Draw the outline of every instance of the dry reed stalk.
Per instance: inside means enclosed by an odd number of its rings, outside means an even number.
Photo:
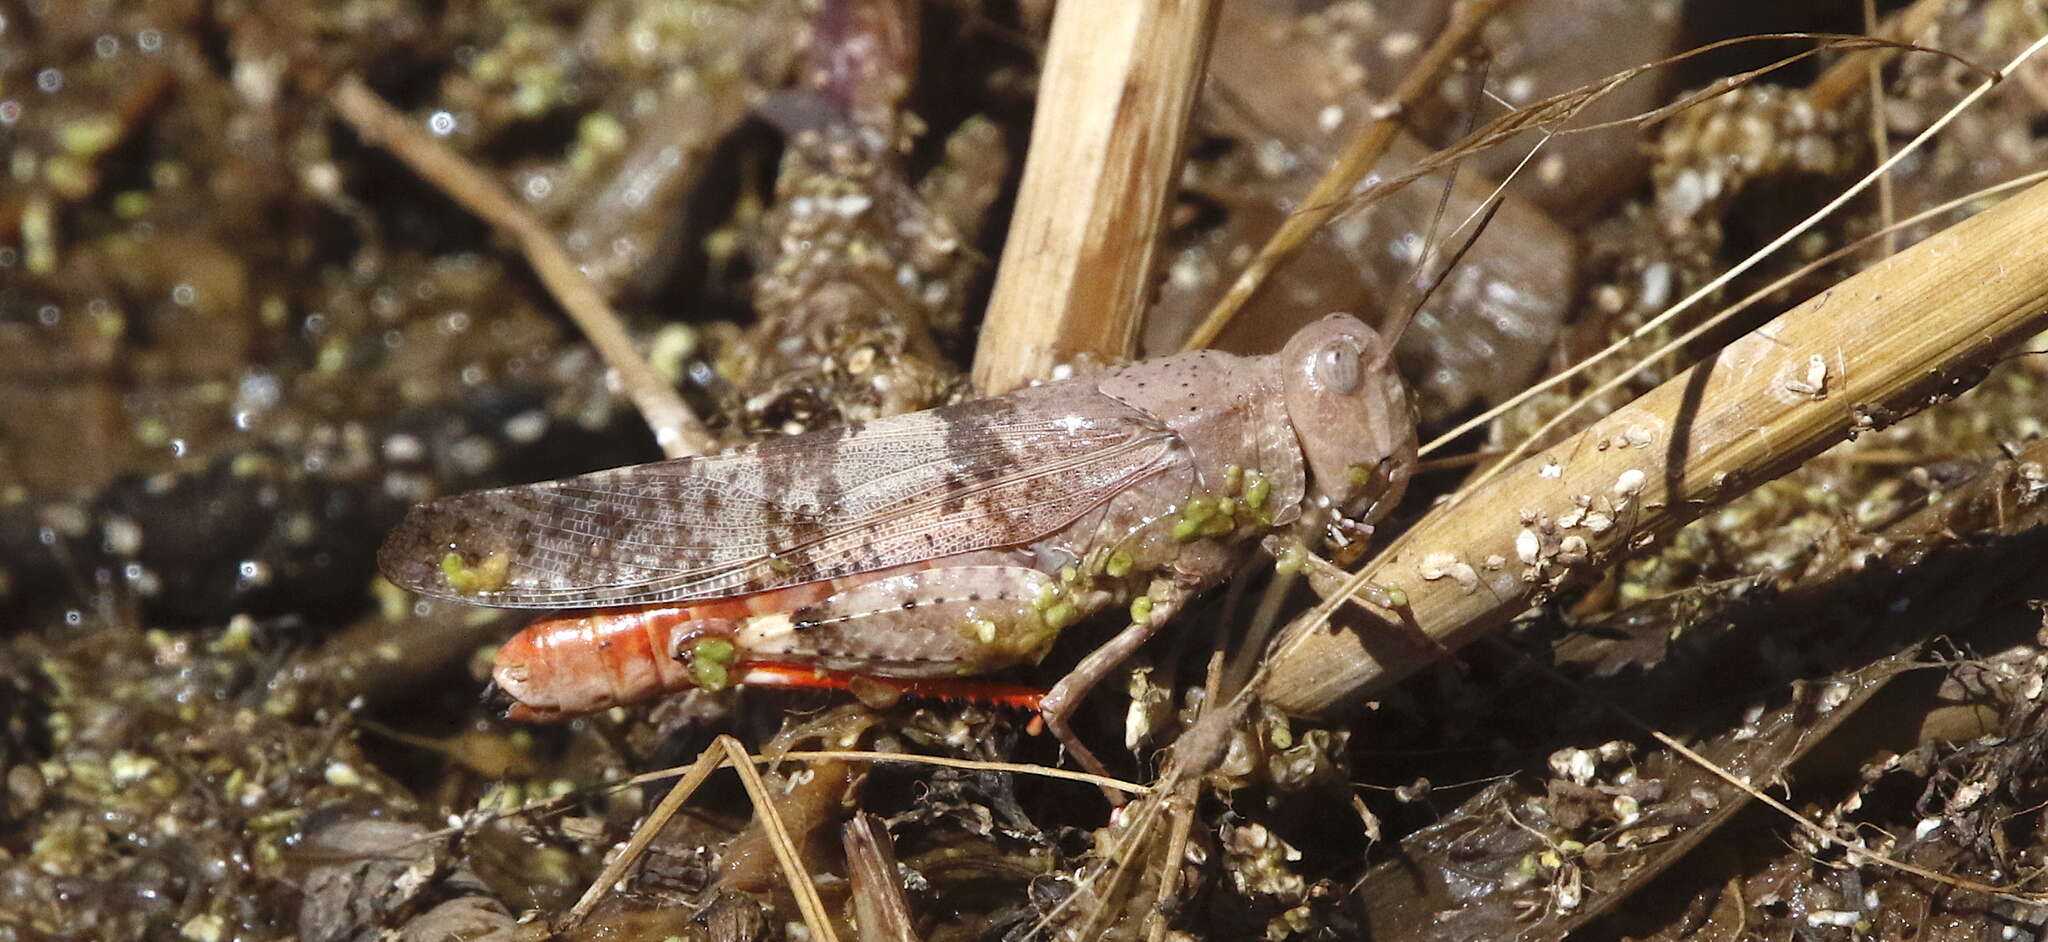
[[[455,152],[443,146],[408,117],[393,108],[355,76],[345,76],[328,92],[328,102],[365,142],[388,151],[462,207],[494,227],[517,245],[530,266],[619,379],[622,389],[654,432],[658,444],[669,458],[718,451],[718,444],[681,398],[636,351],[620,319],[597,288],[566,253],[548,229],[497,184]]]
[[[1084,356],[1115,363],[1130,358],[1147,297],[1168,201],[1176,187],[1185,134],[1207,54],[1217,0],[1127,0],[1109,3],[1063,3],[1057,8],[1047,49],[1027,161],[974,364],[975,385],[983,394],[999,394],[1049,374],[1054,366]]]
[[[1540,602],[1572,579],[1591,575],[1705,512],[1791,469],[1848,436],[1884,425],[1966,388],[1989,358],[2048,322],[2048,252],[2041,251],[2037,233],[2048,227],[2048,184],[2039,184],[1817,295],[1581,432],[1529,457],[1421,521],[1375,559],[1361,576],[1406,594],[1404,617],[1445,647],[1460,645]],[[1292,713],[1315,714],[1353,701],[1436,657],[1381,625],[1332,632],[1309,621],[1291,627],[1275,649],[1260,690],[1270,703]]]

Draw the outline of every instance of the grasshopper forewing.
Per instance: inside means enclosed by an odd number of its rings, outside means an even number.
[[[423,594],[506,608],[583,609],[539,620],[499,650],[494,676],[517,718],[552,720],[685,689],[739,682],[844,686],[845,677],[889,679],[907,692],[947,693],[946,679],[1037,661],[1065,626],[1104,609],[1126,608],[1129,624],[1037,702],[1051,728],[1086,764],[1097,765],[1067,730],[1063,712],[1196,593],[1222,580],[1263,537],[1319,542],[1325,532],[1356,532],[1399,498],[1415,462],[1415,426],[1407,396],[1374,330],[1344,314],[1306,326],[1277,354],[1253,358],[1206,351],[1148,361],[958,405],[779,439],[719,453],[453,497],[417,506],[381,549],[380,566],[394,583]]]

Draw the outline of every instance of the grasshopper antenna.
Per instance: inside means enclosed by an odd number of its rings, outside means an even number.
[[[1500,192],[1496,192],[1480,210],[1478,223],[1452,254],[1449,261],[1432,276],[1427,272],[1435,258],[1439,230],[1454,191],[1462,158],[1450,162],[1413,268],[1392,310],[1398,311],[1381,332],[1385,342],[1378,358],[1370,367],[1376,371],[1390,366],[1395,347],[1422,307],[1459,263],[1492,218],[1500,203]],[[1472,133],[1484,93],[1490,60],[1482,57],[1474,68],[1474,78],[1464,111],[1464,122],[1458,133],[1461,138]]]
[[[1377,361],[1373,365],[1374,369],[1384,368],[1392,359],[1395,346],[1420,309],[1458,266],[1494,217],[1504,201],[1504,194],[1496,190],[1482,206],[1476,216],[1476,223],[1451,254],[1449,259],[1418,291],[1406,292],[1415,294],[1412,302],[1403,305],[1402,313],[1387,325],[1387,330],[1383,332],[1385,343]],[[1409,287],[1413,290],[1415,283],[1410,282]]]

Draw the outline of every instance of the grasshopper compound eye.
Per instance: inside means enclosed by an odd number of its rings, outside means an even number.
[[[1309,469],[1311,495],[1341,516],[1365,521],[1396,503],[1416,462],[1415,421],[1405,389],[1378,333],[1352,316],[1335,314],[1302,328],[1289,342],[1279,358],[1288,413]]]
[[[1315,378],[1331,392],[1342,395],[1356,392],[1362,379],[1365,368],[1362,352],[1357,344],[1347,337],[1339,337],[1317,355],[1314,366]]]

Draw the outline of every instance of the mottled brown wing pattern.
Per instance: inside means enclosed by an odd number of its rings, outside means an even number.
[[[972,551],[1028,543],[1065,525],[1120,490],[1187,456],[1177,436],[1145,413],[1080,384],[1064,382],[988,400],[781,439],[721,454],[611,470],[565,480],[460,495],[418,506],[385,544],[379,564],[393,582],[419,593],[512,608],[566,608],[685,601],[751,593]]]

